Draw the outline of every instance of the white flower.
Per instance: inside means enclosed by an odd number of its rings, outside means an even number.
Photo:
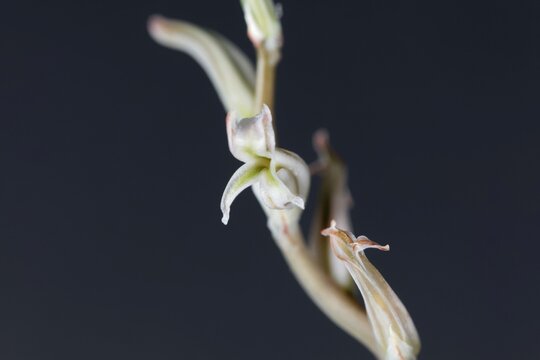
[[[364,249],[373,248],[385,251],[389,251],[389,245],[382,246],[363,236],[356,237],[348,231],[337,228],[334,220],[330,227],[321,232],[324,236],[329,236],[333,250],[337,257],[343,261],[361,292],[364,300],[369,320],[372,327],[373,334],[379,348],[378,354],[380,359],[389,360],[415,360],[420,348],[420,341],[414,323],[403,304],[379,272],[369,261],[364,253]]]
[[[309,170],[304,161],[297,155],[284,149],[276,148],[274,131],[272,125],[272,116],[268,107],[264,104],[261,113],[254,117],[241,119],[237,118],[234,112],[227,114],[227,131],[229,148],[234,157],[245,163],[233,175],[225,188],[221,202],[221,209],[223,213],[222,223],[227,224],[229,217],[230,206],[236,197],[245,189],[252,186],[260,202],[267,208],[280,210],[291,209],[295,207],[303,209],[309,186]]]
[[[215,32],[204,29],[198,26],[184,21],[168,19],[158,15],[154,15],[149,19],[148,28],[151,35],[157,42],[167,47],[185,52],[193,57],[202,67],[209,76],[223,104],[227,111],[234,111],[243,116],[252,116],[255,105],[255,71],[252,63],[245,54],[226,38]]]

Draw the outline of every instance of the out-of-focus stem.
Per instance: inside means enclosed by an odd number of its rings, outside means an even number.
[[[276,242],[295,277],[309,296],[319,308],[323,312],[338,326],[365,346],[377,357],[377,347],[368,318],[365,312],[356,301],[341,289],[335,283],[314,260],[305,244],[303,235],[297,224],[291,225],[284,213],[269,220],[269,227]]]
[[[254,112],[258,113],[262,110],[262,105],[266,104],[274,114],[275,73],[277,61],[273,55],[263,46],[257,46],[257,61],[256,78],[255,101],[255,107]]]

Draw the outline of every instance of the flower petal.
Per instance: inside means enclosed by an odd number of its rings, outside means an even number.
[[[229,181],[224,191],[221,201],[221,209],[223,214],[222,221],[225,225],[228,223],[229,217],[230,207],[235,198],[245,189],[255,183],[259,179],[261,171],[265,167],[259,164],[243,164],[233,175]]]
[[[150,17],[148,27],[151,35],[157,42],[167,47],[183,51],[192,56],[203,68],[211,80],[227,111],[235,111],[243,117],[252,115],[254,106],[255,71],[250,61],[239,49],[221,35],[208,31],[187,22],[167,19],[157,15]]]
[[[309,174],[307,166],[300,157],[293,153],[282,149],[277,149],[273,154],[266,177],[261,177],[261,191],[264,200],[265,192],[267,196],[267,200],[278,206],[268,206],[273,209],[289,209],[294,205],[300,209],[304,209],[304,199],[307,195],[309,184]],[[271,195],[270,187],[275,186]],[[307,176],[307,179],[303,178]]]
[[[304,199],[306,199],[309,192],[310,182],[310,175],[308,166],[302,159],[301,157],[294,153],[284,149],[278,148],[275,151],[272,157],[271,167],[275,170],[285,169],[290,172],[294,181],[294,186],[288,185],[289,189],[297,195]]]
[[[356,239],[349,233],[336,227],[333,221],[331,227],[322,231],[322,235],[329,236],[335,255],[342,260],[359,288],[362,294],[375,339],[379,345],[379,353],[382,358],[388,360],[411,360],[416,358],[420,348],[420,341],[414,324],[405,307],[377,269],[371,264],[365,255],[363,250],[367,248],[375,248],[386,251],[390,249],[386,246],[382,246],[362,236]]]
[[[303,209],[304,207],[304,200],[299,196],[293,194],[285,184],[283,180],[290,182],[292,177],[284,168],[278,172],[273,171],[270,169],[264,169],[261,174],[259,181],[255,186],[257,186],[257,192],[261,201],[263,202],[266,207],[277,210],[290,209],[294,206]]]
[[[256,196],[268,217],[270,222],[277,219],[283,220],[284,218],[292,224],[296,222],[301,215],[309,189],[309,183],[310,179],[308,167],[302,159],[295,154],[279,148],[274,151],[273,157],[266,172],[265,176],[261,176],[261,179],[259,183],[254,184],[253,189]]]
[[[234,157],[241,161],[246,162],[252,161],[260,157],[271,158],[275,148],[275,136],[272,124],[272,116],[268,106],[263,105],[262,111],[254,117],[239,119],[234,111],[228,114],[226,122],[229,148]]]

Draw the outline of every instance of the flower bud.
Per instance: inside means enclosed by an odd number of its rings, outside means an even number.
[[[149,32],[155,41],[167,47],[185,52],[195,59],[203,68],[212,82],[227,112],[234,111],[242,116],[252,116],[255,100],[255,72],[252,62],[235,45],[221,35],[184,21],[168,19],[154,14],[149,20],[148,25]]]
[[[248,36],[255,47],[264,46],[270,52],[279,53],[282,43],[282,31],[281,24],[279,19],[280,15],[280,8],[275,5],[272,0],[243,0],[241,1],[244,12],[245,19],[248,29]]]

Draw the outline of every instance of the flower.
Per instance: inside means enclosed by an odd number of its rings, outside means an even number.
[[[420,348],[420,342],[417,331],[411,318],[403,304],[379,272],[369,261],[364,253],[364,249],[373,248],[385,251],[389,251],[389,245],[382,246],[364,236],[356,237],[348,231],[337,228],[335,221],[332,221],[331,226],[321,232],[324,236],[329,236],[334,253],[344,263],[360,290],[363,297],[373,334],[379,348],[378,354],[380,359],[391,360],[415,360]]]
[[[182,51],[190,55],[198,62],[208,75],[214,86],[223,104],[227,111],[234,111],[242,116],[250,116],[254,114],[255,102],[255,70],[253,65],[246,55],[236,46],[226,38],[216,32],[210,31],[193,24],[184,21],[168,19],[158,15],[153,15],[148,22],[148,30],[153,39],[160,44],[170,48]]]
[[[235,112],[230,112],[227,117],[227,131],[229,148],[234,157],[245,163],[233,174],[224,191],[221,201],[221,209],[223,214],[222,223],[227,224],[229,217],[230,207],[235,198],[245,189],[252,186],[258,199],[267,209],[278,210],[288,210],[295,207],[303,209],[309,186],[309,171],[307,165],[298,155],[275,146],[275,136],[272,124],[272,116],[268,106],[264,105],[262,111],[254,117],[241,119],[237,118]]]

